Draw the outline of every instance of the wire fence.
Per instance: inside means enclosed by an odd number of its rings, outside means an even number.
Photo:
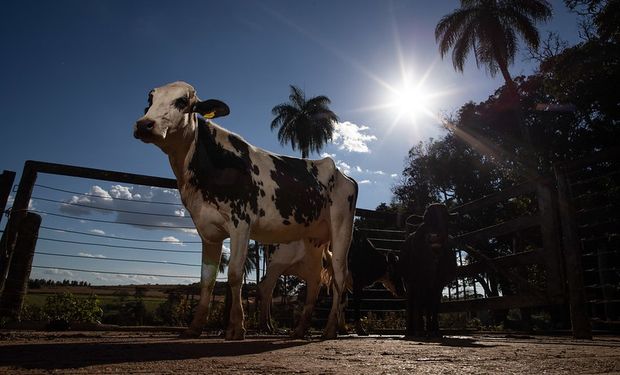
[[[81,278],[93,284],[120,283],[163,283],[186,284],[200,281],[201,242],[193,223],[182,204],[177,190],[133,184],[112,184],[103,181],[69,177],[44,175],[39,177],[31,195],[28,211],[36,213],[43,217],[37,241],[31,277],[44,279]],[[224,242],[223,257],[229,256],[228,242]],[[227,281],[225,274],[219,273],[217,281]]]

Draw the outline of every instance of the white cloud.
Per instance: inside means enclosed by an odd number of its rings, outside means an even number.
[[[320,155],[322,159],[323,158],[329,157],[331,158],[335,158],[336,156],[336,154],[332,154],[325,152]]]
[[[359,181],[359,184],[369,184],[373,182],[371,181],[366,179],[364,180]]]
[[[351,170],[351,166],[349,165],[345,162],[341,160],[336,160],[338,161],[335,161],[337,167],[345,174],[350,174]]]
[[[347,121],[342,123],[340,122],[336,123],[333,135],[333,143],[339,146],[339,149],[343,149],[349,152],[353,152],[366,153],[371,152],[367,144],[372,141],[377,140],[376,136],[364,133],[369,129],[367,126],[359,126],[353,123]]]
[[[161,241],[175,244],[183,246],[184,245],[182,241],[179,239],[173,236],[164,236],[166,237],[162,237]]]
[[[60,206],[60,211],[65,214],[83,217],[94,215],[115,215],[115,222],[130,223],[144,229],[157,229],[162,226],[167,226],[176,231],[181,231],[193,235],[197,233],[190,218],[182,204],[177,190],[154,187],[136,186],[125,186],[116,184],[111,186],[108,190],[96,185],[92,186],[87,193],[73,196]],[[145,204],[146,201],[153,204]]]
[[[199,235],[198,234],[198,231],[196,229],[180,228],[179,230],[184,233],[189,234],[195,236]]]
[[[48,269],[44,271],[44,274],[51,275],[69,276],[73,276],[75,275],[71,272],[66,270],[54,269],[56,268],[52,269]]]
[[[398,174],[394,173],[395,174],[391,174],[390,177],[393,178],[397,178],[398,176]]]
[[[78,255],[80,256],[94,258],[107,258],[107,257],[101,254],[94,254],[79,252]]]
[[[92,229],[88,232],[94,233],[92,234],[104,235],[106,234],[105,231],[104,231],[100,229]]]
[[[383,171],[379,170],[377,171],[371,172],[374,174],[381,175],[385,175],[385,173]]]

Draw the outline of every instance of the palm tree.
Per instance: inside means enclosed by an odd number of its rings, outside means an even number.
[[[452,61],[455,69],[462,72],[467,56],[472,50],[478,66],[483,65],[487,68],[492,77],[499,71],[502,75],[508,88],[514,93],[517,89],[507,67],[512,64],[517,50],[518,34],[522,37],[526,44],[535,49],[539,46],[539,33],[534,24],[539,21],[547,21],[552,15],[551,6],[547,0],[461,0],[461,7],[446,15],[440,20],[435,29],[435,36],[442,58],[452,49]]]
[[[271,123],[271,130],[278,128],[278,139],[282,145],[290,143],[293,150],[300,149],[302,158],[307,158],[311,152],[320,152],[324,145],[331,140],[334,129],[334,123],[338,121],[338,116],[327,107],[331,102],[329,98],[325,96],[319,96],[311,98],[307,100],[303,91],[296,86],[290,85],[291,93],[289,97],[289,102],[277,105],[272,109],[272,113],[275,117]]]

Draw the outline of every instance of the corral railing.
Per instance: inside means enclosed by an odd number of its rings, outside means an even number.
[[[461,215],[453,234],[458,266],[458,277],[446,289],[445,301],[440,308],[444,312],[494,310],[570,304],[573,327],[579,337],[588,337],[589,325],[585,317],[589,314],[600,321],[613,322],[618,320],[618,194],[618,182],[617,153],[585,161],[557,166],[555,180],[527,182],[454,208]],[[13,254],[19,223],[26,218],[38,174],[57,175],[176,189],[176,181],[171,179],[32,161],[28,161],[25,165],[7,225],[2,237],[0,275],[6,276]],[[398,252],[406,234],[402,225],[405,215],[357,209],[357,216],[369,238],[378,249],[385,252]],[[378,295],[367,298],[365,311],[404,312],[404,301]],[[5,172],[2,176],[2,201],[5,202],[14,174]],[[498,221],[490,224],[479,218],[498,217],[497,212],[503,213]]]
[[[570,305],[571,319],[575,336],[585,338],[592,336],[584,309],[583,286],[580,275],[581,259],[562,250],[561,231],[555,183],[552,179],[526,182],[451,209],[459,214],[458,222],[454,226],[453,243],[458,266],[457,277],[444,291],[444,301],[439,310],[443,312],[472,312],[489,310],[499,312],[498,319],[510,309],[521,309],[522,317],[526,320],[531,307],[548,307],[554,314],[551,319],[559,319],[563,314],[563,306]],[[367,227],[363,229],[378,250],[386,252],[398,252],[405,236],[402,226],[402,215],[364,210],[358,210],[358,215],[363,218]],[[371,293],[364,297],[368,306],[374,306],[383,300],[374,301]],[[389,304],[394,312],[402,311],[405,303],[401,301],[401,305]],[[495,222],[489,223],[484,218],[493,218]]]
[[[573,280],[569,280],[569,288],[578,291],[569,297],[578,300],[585,299],[584,313],[589,315],[595,328],[617,330],[620,326],[620,150],[616,149],[611,151],[596,154],[588,158],[556,165],[555,172],[558,185],[558,197],[563,236],[562,240],[568,271],[571,264],[583,264],[583,268],[579,268]]]

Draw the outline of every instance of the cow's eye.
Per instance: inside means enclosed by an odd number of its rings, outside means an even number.
[[[177,109],[182,110],[186,108],[189,104],[189,99],[186,97],[181,97],[177,99],[176,99],[174,103],[174,105]]]

